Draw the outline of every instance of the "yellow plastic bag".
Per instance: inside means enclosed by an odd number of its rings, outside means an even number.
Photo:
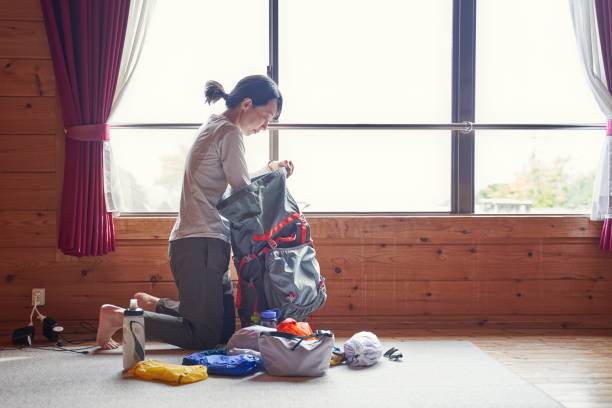
[[[178,385],[191,383],[203,380],[208,377],[207,371],[207,367],[203,365],[198,365],[186,366],[167,363],[155,360],[145,360],[138,363],[127,372],[145,380],[159,380],[170,384],[174,384]]]

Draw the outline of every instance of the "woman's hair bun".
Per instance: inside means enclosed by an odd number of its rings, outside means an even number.
[[[210,104],[215,102],[222,98],[226,99],[228,95],[225,92],[223,86],[219,82],[210,80],[205,83],[205,93],[206,103]]]

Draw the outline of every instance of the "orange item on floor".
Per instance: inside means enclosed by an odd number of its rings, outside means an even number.
[[[309,335],[313,333],[313,332],[310,326],[307,322],[296,322],[296,320],[292,318],[287,318],[277,325],[276,327],[278,331],[290,333],[298,335]]]

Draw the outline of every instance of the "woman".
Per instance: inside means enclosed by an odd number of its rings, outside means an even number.
[[[189,349],[209,349],[220,343],[225,343],[235,329],[234,297],[228,268],[230,253],[230,238],[229,227],[217,211],[216,207],[228,185],[235,191],[251,182],[246,163],[243,136],[248,136],[267,129],[269,121],[279,118],[282,108],[282,96],[276,84],[266,76],[254,75],[241,79],[231,93],[227,94],[218,82],[207,81],[205,94],[207,103],[213,103],[222,98],[226,101],[227,110],[221,115],[213,115],[198,129],[198,135],[187,156],[183,181],[179,213],[169,239],[169,256],[171,269],[178,289],[179,301],[155,297],[145,293],[138,293],[134,295],[145,312],[145,329],[147,339],[161,341]],[[104,349],[117,348],[118,344],[110,337],[122,326],[123,308],[111,305],[102,305],[96,343]],[[285,167],[289,176],[293,171],[292,161],[270,161],[266,168],[255,175]]]

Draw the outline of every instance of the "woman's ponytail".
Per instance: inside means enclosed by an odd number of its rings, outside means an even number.
[[[223,86],[219,83],[215,81],[210,80],[205,83],[205,93],[206,103],[210,104],[215,102],[222,98],[227,100],[227,95],[224,90]]]
[[[275,82],[268,77],[263,75],[253,75],[242,78],[228,95],[224,90],[223,86],[219,83],[215,81],[207,81],[205,87],[205,92],[206,102],[209,104],[213,103],[222,98],[225,99],[226,105],[228,109],[233,109],[241,103],[246,98],[250,98],[254,106],[264,106],[272,99],[278,100],[277,107],[277,111],[274,119],[278,119],[282,109],[283,98]]]

